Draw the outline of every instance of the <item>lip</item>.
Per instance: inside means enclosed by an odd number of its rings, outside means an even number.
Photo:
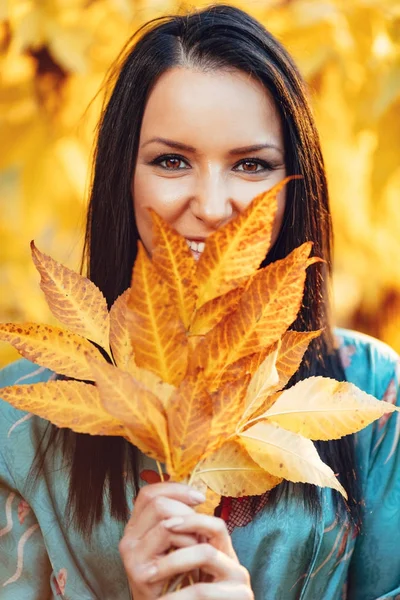
[[[198,237],[184,236],[186,240],[197,242],[205,242],[207,238],[205,237]]]

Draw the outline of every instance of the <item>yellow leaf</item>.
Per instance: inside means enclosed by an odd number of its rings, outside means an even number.
[[[236,218],[207,238],[205,248],[198,262],[197,269],[197,276],[199,287],[197,309],[207,302],[231,290],[248,278],[259,266],[264,259],[269,249],[273,224],[277,208],[277,195],[290,178],[287,178],[268,191],[262,193],[255,197],[245,211]]]
[[[137,257],[135,263],[131,292],[128,298],[128,324],[137,365],[148,370],[152,371],[165,381],[173,385],[179,385],[186,371],[188,355],[188,344],[183,324],[177,313],[176,307],[170,298],[165,284],[155,270],[141,243],[139,241]]]
[[[109,364],[101,364],[96,361],[89,361],[91,366],[98,390],[101,403],[105,410],[116,419],[124,424],[127,438],[144,453],[157,461],[164,462],[168,460],[168,447],[165,415],[161,401],[129,374]]]
[[[278,354],[276,367],[279,375],[279,390],[286,386],[291,377],[295,374],[300,366],[301,362],[310,342],[321,334],[321,330],[308,332],[299,332],[290,330],[283,335],[280,348]]]
[[[128,309],[127,304],[128,297],[130,293],[130,289],[128,289],[117,298],[110,310],[110,344],[114,360],[117,366],[125,371],[133,355],[133,351],[129,331],[127,327],[127,313]]]
[[[132,358],[126,370],[131,376],[159,398],[165,410],[168,408],[169,401],[176,388],[164,381],[152,372],[137,366]]]
[[[207,333],[219,322],[236,308],[241,295],[243,292],[243,288],[238,287],[225,294],[214,299],[204,304],[195,314],[193,319],[193,323],[190,328],[190,333],[196,335],[203,335]]]
[[[274,404],[264,413],[264,417],[291,431],[313,440],[324,440],[337,439],[362,429],[385,414],[398,410],[394,405],[377,399],[361,390],[349,382],[339,382],[330,378],[318,377],[311,377],[298,383],[289,389],[282,392]]]
[[[151,209],[151,214],[153,226],[153,239],[152,262],[155,269],[159,274],[168,288],[168,293],[186,329],[188,329],[194,312],[197,297],[196,264],[191,252],[184,237],[180,235]]]
[[[50,309],[57,319],[71,331],[96,343],[107,351],[109,347],[109,316],[106,301],[102,293],[93,282],[69,269],[37,249],[32,240],[31,245],[33,261],[41,276],[41,288],[45,295]]]
[[[200,459],[206,447],[211,426],[212,412],[212,400],[205,387],[204,382],[200,376],[189,377],[185,378],[170,400],[167,415],[169,439],[171,454],[171,468],[167,471],[178,481],[185,479],[191,472]]]
[[[197,472],[197,476],[201,478],[213,491],[224,496],[240,497],[246,495],[260,495],[279,484],[283,478],[274,477],[267,472],[251,458],[241,443],[237,440],[232,440],[227,442],[201,464]]]
[[[2,323],[0,327],[0,339],[10,343],[26,358],[59,374],[76,379],[92,380],[92,373],[87,362],[87,356],[100,361],[105,361],[96,347],[85,339],[68,331],[52,326],[31,323],[19,324]]]
[[[276,344],[276,347],[265,359],[251,379],[250,383],[247,389],[245,404],[245,409],[241,419],[242,424],[248,419],[262,406],[264,406],[271,394],[271,391],[279,380],[279,377],[276,368],[276,362],[279,349],[279,344]]]
[[[50,382],[27,385],[19,385],[2,388],[0,392],[2,399],[21,410],[31,412],[61,428],[69,428],[78,433],[88,433],[95,435],[124,436],[124,426],[119,420],[112,417],[103,408],[100,402],[97,388],[92,385],[74,381],[50,381]]]
[[[221,500],[221,496],[212,490],[199,478],[195,477],[191,485],[195,489],[199,491],[205,495],[206,501],[203,503],[195,506],[194,511],[200,514],[204,514],[214,516],[215,509],[219,506]]]
[[[328,465],[322,462],[312,441],[290,431],[284,429],[273,423],[264,421],[256,424],[240,434],[240,438],[252,459],[268,472],[277,477],[281,477],[293,482],[300,482],[313,484],[322,487],[328,487],[338,490],[347,500],[347,494]]]
[[[201,355],[201,361],[205,366],[206,375],[218,377],[227,366],[245,356],[258,352],[279,340],[290,324],[294,321],[301,304],[307,267],[317,261],[313,258],[309,258],[312,246],[311,242],[306,242],[287,257],[272,264],[256,273],[240,298],[237,309],[226,317],[205,336],[199,348]]]

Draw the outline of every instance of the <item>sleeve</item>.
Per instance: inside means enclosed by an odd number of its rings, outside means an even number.
[[[369,450],[367,474],[363,491],[363,514],[360,533],[357,539],[349,570],[347,600],[400,600],[400,441],[400,413],[396,412],[384,416],[372,425]],[[385,392],[382,399],[400,406],[400,396],[399,383],[400,363],[398,357],[391,369],[391,375],[385,384]]]
[[[16,410],[0,400],[0,555],[0,599],[5,600],[50,600],[53,596],[50,583],[52,570],[41,531],[33,510],[17,491],[12,472],[8,465],[4,452],[9,457],[13,457],[17,460],[24,460],[24,448],[17,449],[10,445],[8,433],[11,415],[22,415],[26,414]],[[31,366],[37,371],[37,366],[30,365],[27,361],[18,361],[0,371],[0,388],[14,384],[19,380],[24,378],[28,384],[29,371],[33,375]]]

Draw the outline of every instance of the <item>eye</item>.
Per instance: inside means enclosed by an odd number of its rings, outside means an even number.
[[[180,156],[171,154],[167,155],[163,154],[158,157],[151,163],[159,166],[166,170],[171,171],[184,170],[182,169],[189,168],[188,164],[184,158]],[[185,167],[178,166],[183,162],[187,166]]]
[[[239,171],[251,174],[254,173],[259,173],[273,170],[274,167],[269,163],[261,159],[244,159],[234,167]],[[244,167],[241,169],[237,167]]]

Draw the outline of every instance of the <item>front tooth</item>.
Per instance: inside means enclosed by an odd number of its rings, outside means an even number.
[[[203,252],[205,247],[205,243],[203,242],[199,242],[197,246],[198,246],[198,250],[199,252]]]
[[[190,246],[194,251],[198,251],[198,246],[197,242],[191,241],[191,245]]]

